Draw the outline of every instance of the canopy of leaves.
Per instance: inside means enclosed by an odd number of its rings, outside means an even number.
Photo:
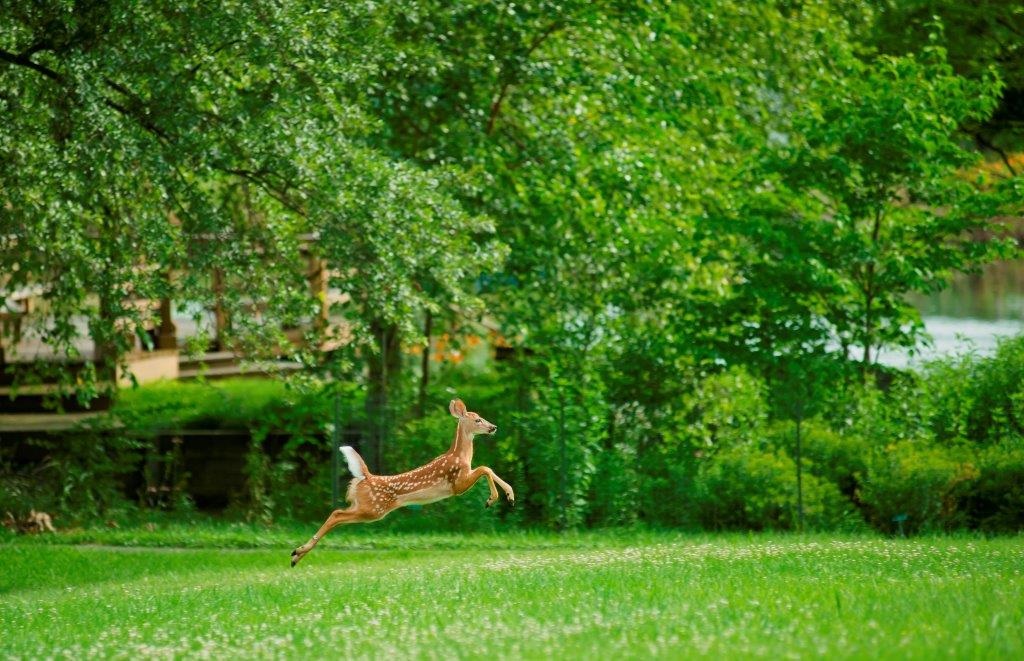
[[[280,327],[312,318],[316,303],[306,285],[302,250],[327,259],[338,286],[351,294],[353,320],[382,318],[408,326],[410,310],[421,308],[429,291],[439,301],[469,302],[471,275],[503,251],[478,239],[490,235],[487,219],[465,213],[452,196],[459,184],[453,174],[396,161],[372,145],[379,123],[367,110],[366,90],[395,55],[387,36],[388,16],[371,3],[322,4],[261,2],[205,3],[59,2],[3,3],[0,13],[13,19],[0,24],[0,161],[0,285],[6,293],[29,287],[44,297],[48,307],[34,331],[60,353],[74,355],[75,339],[86,331],[115,360],[134,344],[131,331],[145,324],[154,312],[138,302],[168,296],[181,305],[211,306],[216,302],[233,314],[235,338],[250,350],[271,349],[280,342]],[[215,270],[224,280],[213,285]]]
[[[675,400],[695,376],[742,362],[767,375],[788,355],[834,353],[870,365],[884,347],[916,345],[921,329],[903,294],[932,289],[1002,252],[1006,245],[983,240],[1000,202],[954,173],[972,160],[958,131],[991,118],[1003,88],[997,71],[962,64],[964,50],[948,35],[950,59],[936,42],[879,45],[895,7],[847,1],[552,2],[353,2],[103,3],[54,1],[4,4],[0,39],[0,243],[0,288],[38,290],[48,305],[32,330],[66,356],[87,333],[111,361],[125,354],[154,313],[144,302],[165,296],[194,311],[220,306],[231,318],[233,341],[252,353],[282,348],[282,328],[305,324],[316,334],[331,330],[315,323],[319,302],[306,283],[309,258],[325,260],[333,286],[351,296],[342,311],[365,346],[381,328],[412,338],[423,311],[476,315],[484,301],[507,338],[529,347],[558,374],[583,354],[601,374],[602,391],[616,401]],[[1002,14],[978,10],[976,19],[1003,26]]]

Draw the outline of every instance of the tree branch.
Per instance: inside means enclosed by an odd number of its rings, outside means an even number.
[[[493,131],[495,123],[500,113],[501,107],[514,81],[511,77],[508,77],[503,84],[497,96],[491,104],[490,112],[485,132],[489,136]],[[527,60],[538,47],[549,37],[555,32],[563,27],[563,23],[555,22],[548,26],[540,35],[536,36],[523,56],[523,61]]]
[[[63,82],[63,76],[56,71],[50,68],[35,62],[29,56],[33,51],[32,47],[20,54],[15,54],[4,50],[0,50],[0,61],[5,61],[9,63],[31,69],[57,82]]]
[[[148,131],[165,141],[170,141],[170,136],[162,129],[157,126],[145,116],[122,105],[109,98],[104,98],[104,104],[124,116],[134,121]]]
[[[47,40],[40,40],[19,53],[19,57],[29,58],[31,55],[44,50],[53,50],[53,44]]]
[[[292,200],[286,192],[279,190],[265,179],[267,173],[246,169],[217,167],[223,172],[241,177],[253,183],[287,208],[300,216],[305,216],[306,212],[301,205]]]
[[[506,82],[502,86],[498,95],[491,105],[488,121],[485,132],[488,135],[492,134],[497,117],[500,111],[501,105],[511,85],[511,82]]]
[[[103,82],[107,87],[128,99],[131,103],[127,105],[108,97],[102,97],[103,104],[134,122],[166,143],[172,142],[172,135],[154,123],[146,114],[146,102],[126,86],[109,78],[104,78]],[[288,209],[300,215],[305,215],[305,211],[300,204],[291,199],[287,192],[273,185],[266,177],[267,173],[241,169],[219,168],[223,172],[240,176],[253,182]],[[62,85],[66,81],[61,74],[54,70],[31,60],[29,56],[33,53],[48,47],[45,43],[39,42],[18,54],[0,49],[0,61],[31,69]],[[217,50],[224,48],[235,42],[230,42]]]
[[[211,56],[215,55],[229,47],[238,43],[242,43],[243,39],[233,39],[217,47],[207,55]],[[193,77],[198,71],[200,69],[204,62],[200,61],[187,69],[188,77]]]
[[[1012,33],[1020,37],[1024,37],[1024,31],[1017,28],[1010,23],[1003,17],[997,17],[995,20],[996,22]]]
[[[976,142],[981,149],[988,149],[998,154],[1009,171],[1012,177],[1016,177],[1017,173],[1011,163],[1006,152],[985,138],[980,131],[973,134]]]

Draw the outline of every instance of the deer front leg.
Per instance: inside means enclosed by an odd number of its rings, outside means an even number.
[[[514,493],[511,487],[493,472],[489,467],[483,466],[475,468],[463,478],[456,482],[454,491],[457,496],[472,487],[483,475],[487,478],[490,491],[490,496],[486,503],[486,507],[490,507],[498,498],[498,493],[495,486],[495,481],[499,484],[505,493],[508,500],[513,507],[515,500]]]

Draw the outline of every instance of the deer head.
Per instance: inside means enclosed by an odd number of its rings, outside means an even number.
[[[451,415],[457,418],[463,430],[474,436],[482,433],[493,434],[497,431],[497,426],[483,419],[478,413],[467,411],[465,404],[459,399],[455,399],[450,402],[449,409]]]

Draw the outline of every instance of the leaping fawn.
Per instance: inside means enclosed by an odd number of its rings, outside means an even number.
[[[464,493],[483,476],[487,478],[491,493],[485,505],[489,507],[499,498],[495,483],[501,486],[509,502],[514,506],[514,493],[511,487],[486,466],[472,468],[473,437],[480,433],[494,434],[498,428],[474,412],[468,412],[463,402],[457,399],[450,401],[449,411],[458,421],[454,439],[448,451],[423,466],[398,475],[380,476],[371,474],[359,454],[349,446],[341,447],[353,477],[347,492],[348,508],[335,510],[308,542],[294,550],[291,555],[291,567],[295,566],[336,525],[377,521],[399,507],[414,504],[426,504]]]

